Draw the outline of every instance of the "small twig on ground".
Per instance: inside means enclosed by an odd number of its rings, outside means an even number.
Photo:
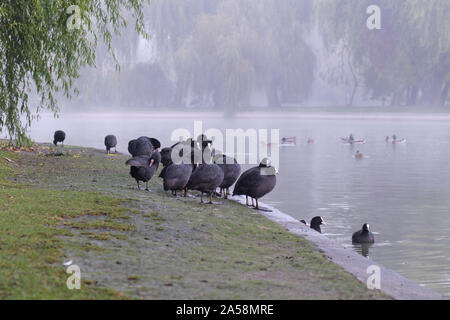
[[[16,164],[16,162],[4,156],[1,157],[10,163]]]

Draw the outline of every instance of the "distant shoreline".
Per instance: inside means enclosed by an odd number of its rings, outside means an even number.
[[[173,111],[151,110],[147,111],[140,110],[132,111],[112,111],[114,112],[100,111],[90,112],[86,111],[78,112],[66,111],[62,110],[59,114],[60,118],[66,115],[74,116],[74,115],[82,117],[85,116],[102,115],[102,117],[134,117],[134,116],[164,119],[177,117],[181,118],[200,119],[210,118],[215,119],[221,118],[236,119],[260,118],[293,119],[320,120],[381,120],[422,121],[450,121],[450,112],[431,113],[419,112],[371,112],[367,111],[361,112],[315,112],[311,111],[305,112],[293,111],[289,111],[277,113],[274,111],[263,111],[241,112],[230,115],[223,112],[203,111]],[[43,112],[39,117],[53,117],[53,113]]]

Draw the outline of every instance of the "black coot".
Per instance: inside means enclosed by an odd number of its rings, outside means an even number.
[[[129,141],[128,146],[128,150],[130,154],[134,157],[143,155],[147,155],[149,156],[153,153],[154,148],[152,144],[148,138],[144,137],[140,137],[140,138]]]
[[[186,190],[196,190],[201,192],[201,203],[203,203],[203,193],[209,193],[210,199],[210,205],[212,202],[212,194],[222,182],[224,177],[223,171],[218,165],[214,164],[203,163],[201,164],[196,164],[187,185],[186,186]]]
[[[373,233],[369,231],[369,224],[364,224],[362,227],[362,229],[353,233],[352,238],[352,242],[355,243],[361,243],[365,244],[369,243],[373,243],[375,242]]]
[[[276,184],[276,176],[277,172],[276,168],[272,167],[269,159],[265,158],[261,162],[259,166],[250,169],[244,172],[241,176],[237,181],[232,195],[245,195],[247,206],[248,204],[248,197],[252,197],[252,205],[255,198],[256,202],[256,209],[259,209],[258,203],[258,199],[262,197],[273,190]]]
[[[116,153],[116,151],[117,139],[115,135],[107,135],[105,138],[104,142],[106,149],[106,150],[109,155],[111,148],[114,148]]]
[[[193,148],[191,145],[191,139],[177,143],[170,147],[163,148],[161,151],[161,162],[163,165],[163,169],[158,177],[164,178],[165,170],[166,172],[167,167],[174,163],[172,156],[172,152],[176,156],[174,160],[175,160],[176,164],[187,163],[192,163],[191,154],[193,152]]]
[[[326,225],[325,221],[324,220],[321,216],[317,216],[313,218],[312,219],[310,223],[310,228],[313,229],[318,232],[321,233],[321,225]]]
[[[172,148],[166,147],[168,148],[163,148],[160,153],[161,155],[161,162],[163,166],[163,168],[160,173],[159,176],[160,178],[164,178],[165,173],[168,167],[173,163],[171,157]]]
[[[222,182],[219,186],[221,196],[223,191],[225,191],[225,199],[227,199],[229,192],[229,188],[236,182],[239,177],[241,170],[241,166],[237,163],[236,159],[219,154],[214,158],[214,162],[223,170],[224,174],[224,178]]]
[[[172,148],[167,148],[169,147],[161,149],[161,162],[164,166],[168,166],[173,163],[172,160],[171,156]]]
[[[54,138],[53,143],[55,146],[60,142],[64,145],[63,143],[65,139],[66,135],[64,131],[60,130],[56,130],[54,134]]]
[[[166,191],[171,190],[173,195],[177,196],[177,191],[183,191],[187,184],[191,175],[193,167],[191,164],[176,164],[172,163],[163,169],[164,170],[163,181],[164,190]]]
[[[154,149],[159,150],[161,148],[161,144],[160,141],[155,138],[150,138],[150,141],[154,148]]]
[[[137,140],[142,139],[147,140],[152,145],[154,150],[157,150],[161,148],[161,144],[159,140],[155,138],[145,137],[147,136],[142,136],[137,139]]]
[[[139,182],[142,181],[146,183],[146,189],[148,192],[148,182],[153,176],[157,170],[159,166],[161,160],[161,156],[159,152],[155,152],[150,156],[146,155],[142,155],[134,157],[128,160],[126,164],[131,166],[130,170],[130,174],[134,179],[135,177],[139,190],[140,186]]]

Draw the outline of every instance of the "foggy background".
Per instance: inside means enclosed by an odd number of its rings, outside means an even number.
[[[105,48],[99,47],[97,57],[97,69],[83,69],[80,78],[75,84],[81,93],[70,101],[58,99],[64,111],[80,111],[117,109],[140,110],[168,108],[195,110],[227,111],[276,108],[287,109],[302,106],[374,106],[420,108],[427,110],[449,104],[450,64],[449,1],[283,0],[153,0],[145,11],[147,31],[151,37],[149,41],[137,36],[132,25],[114,40],[113,47],[121,69],[118,73],[113,60]],[[381,8],[381,30],[369,30],[366,25],[368,17],[367,7],[374,4]]]

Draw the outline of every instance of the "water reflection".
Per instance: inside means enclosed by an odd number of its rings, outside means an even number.
[[[355,242],[352,246],[354,250],[363,256],[367,258],[370,258],[369,253],[369,248],[372,247],[372,244],[355,244]]]

